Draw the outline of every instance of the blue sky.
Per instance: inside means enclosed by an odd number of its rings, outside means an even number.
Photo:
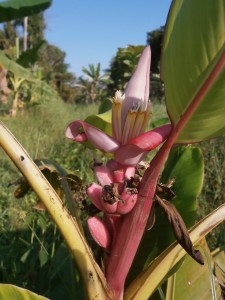
[[[53,4],[45,13],[47,28],[45,34],[47,40],[52,44],[57,46],[66,53],[66,63],[70,64],[70,69],[77,76],[82,75],[82,66],[88,67],[89,62],[95,64],[101,62],[101,69],[103,70],[109,67],[110,61],[117,51],[118,47],[125,47],[128,45],[146,45],[146,33],[159,27],[165,24],[166,19],[171,2],[171,0],[135,0],[82,0],[84,1],[72,0],[63,1],[61,0],[53,0]]]

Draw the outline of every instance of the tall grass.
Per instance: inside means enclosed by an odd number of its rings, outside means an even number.
[[[37,201],[36,196],[32,193],[27,194],[23,199],[15,199],[14,194],[15,186],[8,186],[21,176],[13,164],[0,148],[0,266],[0,281],[6,283],[10,283],[27,288],[52,299],[57,300],[64,298],[69,299],[83,299],[81,284],[77,273],[74,269],[70,254],[63,244],[62,238],[51,221],[47,213],[42,213],[32,210]],[[49,159],[59,163],[62,166],[71,170],[88,182],[94,177],[89,167],[89,165],[93,157],[89,150],[84,151],[84,146],[74,143],[69,142],[64,135],[66,125],[74,119],[83,119],[90,114],[97,113],[98,105],[78,106],[67,105],[63,103],[56,103],[46,107],[34,107],[20,114],[15,118],[4,118],[4,122],[28,152],[33,159]]]
[[[62,145],[67,142],[64,136],[64,132],[67,124],[75,119],[83,119],[89,114],[97,112],[97,105],[93,104],[85,107],[80,105],[71,105],[57,102],[53,104],[52,103],[45,107],[34,107],[21,113],[15,118],[10,118],[5,120],[5,123],[30,154],[32,158],[49,157],[53,158],[57,151],[58,145]]]
[[[200,144],[202,149],[205,163],[205,173],[203,189],[199,199],[198,206],[198,218],[201,219],[219,206],[223,204],[225,200],[224,194],[225,172],[225,137],[223,136],[216,139],[204,142]],[[207,237],[207,240],[210,247],[213,250],[218,247],[224,247],[225,243],[225,225],[223,222],[222,224],[212,231],[211,231]]]
[[[33,159],[49,159],[74,172],[86,181],[94,177],[91,171],[87,172],[90,162],[93,157],[89,150],[84,151],[84,146],[68,141],[64,135],[66,125],[74,119],[84,119],[88,114],[97,112],[97,105],[90,105],[86,107],[82,106],[77,106],[67,105],[63,103],[57,103],[47,107],[39,107],[33,108],[20,114],[15,118],[5,118],[4,122],[28,152]],[[18,212],[22,211],[26,208],[28,203],[34,206],[35,196],[27,198],[23,201],[15,199],[13,195],[14,187],[9,187],[9,184],[15,181],[21,176],[13,164],[0,148],[0,196],[1,200],[0,211],[0,229],[4,229],[7,223],[7,230],[14,227],[17,223],[19,216]]]

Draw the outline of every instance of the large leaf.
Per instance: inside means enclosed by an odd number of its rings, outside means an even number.
[[[124,299],[128,300],[129,299],[147,299],[161,283],[163,279],[174,266],[185,256],[185,252],[178,243],[174,243],[168,248],[147,267],[130,285],[125,292]],[[221,223],[225,220],[225,205],[222,205],[202,220],[191,229],[190,233],[191,241],[195,244],[204,238],[210,231]]]
[[[201,241],[201,246],[204,247],[202,253],[204,257],[205,265],[201,266],[194,261],[190,256],[186,255],[183,265],[181,267],[174,276],[175,278],[173,289],[173,298],[170,300],[180,299],[184,300],[197,299],[201,300],[206,299],[214,299],[212,295],[217,296],[217,299],[221,299],[221,290],[219,285],[215,281],[213,273],[213,260],[211,256],[210,252],[205,241],[206,240]]]
[[[225,24],[225,0],[219,0],[215,1],[209,0],[174,0],[171,7],[170,13],[168,18],[164,40],[162,60],[162,78],[165,84],[166,102],[168,112],[173,123],[177,124],[181,118],[186,118],[185,124],[177,139],[178,142],[193,142],[215,137],[225,133],[225,120],[224,116],[225,110],[225,36],[224,32]]]
[[[163,173],[161,178],[161,182],[166,183],[171,179],[176,178],[172,188],[176,196],[174,200],[171,201],[176,207],[185,222],[187,227],[189,227],[193,225],[195,221],[195,214],[197,202],[197,198],[200,193],[202,185],[204,173],[204,164],[202,154],[200,148],[189,146],[180,146],[172,149],[168,159]],[[155,224],[151,230],[146,231],[143,238],[134,261],[128,280],[135,277],[141,270],[165,249],[175,240],[174,235],[165,215],[160,208],[156,208],[156,216]]]
[[[11,72],[16,76],[19,78],[23,78],[29,82],[33,83],[32,88],[32,94],[38,94],[38,96],[42,99],[42,103],[44,102],[60,100],[60,98],[56,91],[49,85],[45,82],[36,78],[29,70],[29,69],[24,68],[20,65],[15,62],[15,61],[11,60],[4,55],[2,51],[0,51],[0,63],[4,66],[6,70]]]
[[[44,10],[48,8],[51,4],[52,0],[12,0],[10,1],[5,1],[0,3],[0,22],[7,22],[13,20],[18,19],[35,14],[39,13]]]
[[[49,299],[42,296],[40,296],[30,291],[10,284],[0,284],[0,300],[12,299],[29,300],[45,300]]]

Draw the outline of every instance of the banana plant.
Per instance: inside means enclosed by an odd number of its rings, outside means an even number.
[[[10,0],[8,1],[2,1],[0,4],[0,22],[8,22],[12,20],[18,19],[39,13],[44,10],[48,8],[51,5],[52,1],[50,0]]]
[[[76,220],[65,207],[61,200],[22,147],[2,123],[0,129],[0,144],[25,177],[44,204],[63,235],[79,269],[84,283],[88,299],[148,299],[158,287],[161,295],[163,291],[163,283],[167,280],[167,300],[181,294],[176,288],[176,280],[181,278],[186,266],[183,258],[187,252],[190,256],[192,264],[207,265],[212,280],[204,283],[206,288],[211,288],[213,298],[220,294],[213,279],[211,259],[205,246],[200,245],[195,249],[195,244],[201,241],[211,230],[225,219],[224,205],[213,212],[189,231],[187,227],[193,226],[195,222],[196,199],[200,192],[203,182],[204,163],[200,149],[189,145],[225,134],[224,108],[225,96],[225,42],[224,27],[225,2],[221,0],[216,1],[206,0],[173,0],[165,29],[161,65],[161,77],[164,82],[167,109],[170,123],[145,131],[150,116],[149,89],[151,50],[149,46],[144,49],[137,66],[124,92],[117,91],[112,101],[111,135],[82,120],[76,120],[68,125],[65,136],[75,142],[81,143],[88,142],[94,147],[105,153],[110,153],[111,157],[105,164],[96,163],[94,167],[97,183],[93,182],[87,189],[87,195],[97,210],[96,214],[89,217],[87,223],[90,233],[98,246],[103,249],[99,266],[85,237]],[[136,259],[140,262],[141,270],[131,271]],[[146,160],[148,153],[153,150],[156,152],[150,162]],[[167,233],[163,236],[162,228]],[[144,249],[140,254],[139,249]]]

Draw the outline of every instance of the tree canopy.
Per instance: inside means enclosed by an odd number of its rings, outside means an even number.
[[[151,71],[158,74],[160,71],[160,60],[161,54],[162,44],[164,29],[166,27],[162,26],[161,27],[155,30],[151,31],[147,33],[147,45],[148,43],[151,47],[152,56],[151,57]]]

